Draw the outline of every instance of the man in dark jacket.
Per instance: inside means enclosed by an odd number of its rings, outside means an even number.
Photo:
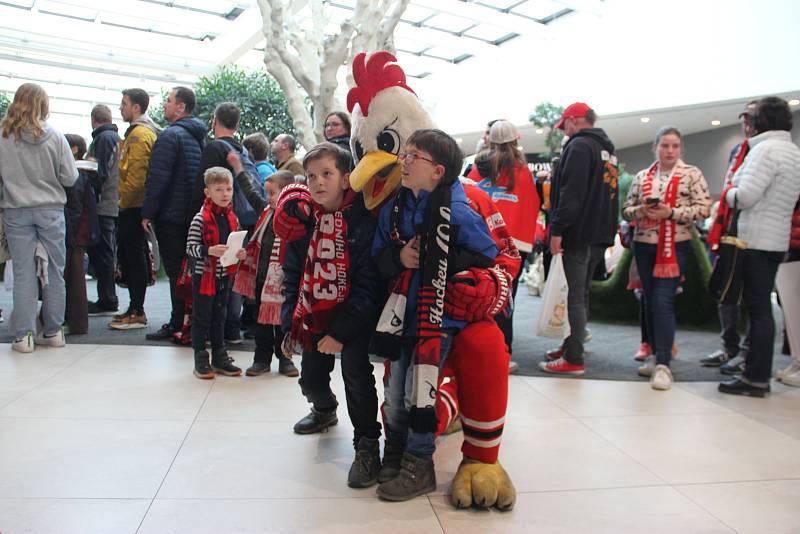
[[[92,142],[88,150],[87,157],[97,161],[98,168],[91,180],[92,186],[98,198],[97,210],[100,232],[98,241],[87,249],[89,260],[97,282],[98,301],[88,303],[88,315],[101,315],[112,314],[118,310],[118,300],[115,288],[114,273],[116,262],[116,236],[119,207],[119,154],[118,150],[120,139],[117,126],[112,123],[112,115],[109,106],[98,104],[91,110]]]
[[[142,209],[142,225],[147,233],[155,232],[164,266],[169,279],[172,307],[170,320],[157,331],[146,335],[147,340],[165,340],[181,328],[184,317],[184,302],[176,294],[176,284],[181,272],[181,267],[185,252],[189,221],[194,214],[189,209],[195,180],[199,171],[203,142],[207,129],[203,122],[192,116],[195,105],[195,94],[191,89],[179,86],[172,89],[164,105],[164,116],[170,124],[160,135],[153,148],[146,186],[145,200]]]
[[[594,128],[596,114],[587,104],[578,102],[567,107],[556,127],[564,130],[569,139],[564,148],[561,159],[552,181],[551,197],[550,248],[553,255],[563,254],[563,264],[568,286],[568,316],[571,332],[560,348],[546,354],[547,361],[539,364],[543,371],[566,375],[582,375],[584,371],[584,342],[586,334],[588,295],[592,275],[606,248],[613,244],[619,213],[617,190],[617,164],[613,144],[602,129]]]

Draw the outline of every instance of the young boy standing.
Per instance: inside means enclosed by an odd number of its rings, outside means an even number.
[[[287,245],[284,273],[285,277],[282,322],[287,338],[284,346],[302,346],[302,363],[299,384],[304,395],[312,405],[311,412],[294,426],[294,432],[301,434],[320,432],[337,423],[337,400],[330,387],[330,374],[334,367],[336,353],[340,354],[348,412],[354,429],[355,458],[348,475],[348,485],[352,487],[368,487],[376,483],[380,464],[379,444],[380,426],[377,420],[378,402],[372,365],[367,352],[370,336],[376,321],[379,295],[383,284],[369,253],[375,230],[375,220],[364,205],[363,197],[349,188],[350,155],[335,145],[323,142],[311,149],[303,159],[311,199],[308,219],[313,228],[302,238]],[[276,220],[282,217],[280,202]]]
[[[229,234],[238,229],[238,221],[232,210],[233,178],[231,172],[222,167],[211,167],[204,172],[205,199],[201,209],[192,219],[187,239],[186,253],[194,262],[192,281],[192,295],[193,301],[191,335],[195,358],[194,376],[203,379],[213,379],[217,373],[229,376],[240,376],[242,371],[236,367],[224,347],[224,327],[227,305],[231,287],[231,278],[235,272],[236,263],[226,267],[221,264],[220,258],[228,248],[226,244]],[[211,340],[212,356],[209,364],[209,354],[205,349],[207,337]],[[235,257],[240,260],[245,258],[245,251],[241,248]]]
[[[386,441],[383,465],[379,475],[378,495],[386,500],[404,501],[434,490],[436,482],[433,460],[436,425],[435,402],[440,369],[450,351],[453,336],[467,324],[444,315],[445,288],[449,279],[455,274],[473,267],[491,267],[498,251],[484,221],[470,206],[458,177],[463,157],[455,140],[438,129],[417,130],[410,136],[398,158],[402,166],[402,185],[397,196],[382,209],[372,251],[382,275],[393,282],[391,295],[380,317],[372,351],[391,360],[384,378],[384,420],[386,427]]]
[[[286,247],[282,240],[276,237],[273,225],[274,213],[281,190],[295,180],[290,171],[278,171],[267,176],[264,185],[267,201],[257,193],[236,152],[231,150],[226,159],[234,170],[238,185],[253,208],[261,212],[252,236],[245,249],[246,257],[239,266],[233,287],[234,291],[256,302],[254,315],[255,350],[253,363],[246,371],[246,376],[259,376],[269,372],[273,353],[278,360],[280,374],[290,377],[297,377],[299,372],[291,360],[282,353],[282,342],[284,337],[280,324],[283,295],[283,268]]]

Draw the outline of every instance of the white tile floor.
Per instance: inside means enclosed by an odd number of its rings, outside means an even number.
[[[339,425],[326,435],[297,436],[290,426],[308,410],[295,381],[278,375],[200,381],[191,376],[192,352],[179,348],[72,345],[64,349],[41,349],[31,355],[20,355],[0,346],[0,533],[110,533],[365,532],[392,533],[481,532],[568,533],[687,532],[800,533],[800,390],[773,384],[773,394],[766,400],[721,396],[713,383],[678,384],[669,392],[653,392],[646,383],[516,377],[510,379],[509,409],[501,457],[520,494],[514,512],[453,510],[447,488],[460,460],[461,433],[440,440],[436,458],[439,486],[435,493],[406,503],[384,503],[374,498],[374,489],[356,491],[346,487],[345,478],[352,458],[351,429],[342,405]],[[334,373],[333,384],[343,402],[342,380]],[[249,362],[249,354],[234,353],[241,364]]]

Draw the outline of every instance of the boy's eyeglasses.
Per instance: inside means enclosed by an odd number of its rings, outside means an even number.
[[[407,165],[411,165],[418,159],[429,162],[433,165],[438,165],[435,161],[429,158],[413,153],[399,153],[397,157],[398,157],[398,161]]]

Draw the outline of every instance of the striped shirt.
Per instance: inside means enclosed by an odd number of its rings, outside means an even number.
[[[202,275],[209,262],[208,246],[203,243],[203,215],[202,210],[193,217],[190,225],[187,238],[186,251],[187,256],[194,262],[193,274]],[[219,225],[220,241],[221,245],[225,243],[230,233],[229,225],[225,216],[216,216],[217,224]],[[216,265],[216,278],[222,278],[227,276],[227,268],[222,266],[221,262],[218,261]]]

